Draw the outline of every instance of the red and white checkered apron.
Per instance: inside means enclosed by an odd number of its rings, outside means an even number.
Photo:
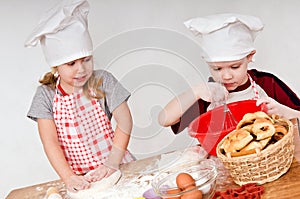
[[[107,158],[112,147],[112,140],[114,136],[114,132],[112,128],[109,120],[99,103],[98,100],[94,99],[90,100],[86,98],[82,92],[64,96],[60,95],[57,88],[53,104],[54,120],[57,128],[58,138],[65,155],[67,161],[75,173],[79,174],[83,174],[98,167],[100,165],[104,163]],[[122,161],[124,163],[135,160],[127,150]]]

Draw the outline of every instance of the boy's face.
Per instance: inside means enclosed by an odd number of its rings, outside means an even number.
[[[57,67],[59,75],[60,75],[60,83],[64,90],[69,93],[72,93],[79,89],[81,89],[91,76],[93,71],[93,60],[92,56],[87,56],[89,57],[85,57],[66,63],[61,65]]]
[[[247,79],[248,79],[247,75],[248,63],[252,60],[252,56],[248,56],[244,58],[239,60],[234,61],[218,62],[208,62],[210,72],[214,80],[223,84],[229,92],[230,91],[235,89],[239,86],[245,83],[246,83]]]

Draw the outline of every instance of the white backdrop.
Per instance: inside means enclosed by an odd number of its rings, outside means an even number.
[[[257,53],[255,62],[250,66],[258,69],[272,72],[282,79],[299,95],[300,87],[299,69],[300,63],[299,54],[300,34],[300,28],[298,20],[300,16],[300,2],[296,0],[281,1],[277,0],[256,0],[248,1],[226,0],[212,0],[208,1],[200,0],[129,0],[125,1],[119,0],[106,1],[102,0],[90,0],[91,9],[89,14],[90,24],[90,30],[95,46],[96,68],[102,68],[110,71],[133,93],[129,101],[135,123],[130,144],[131,151],[139,158],[146,157],[163,152],[182,148],[195,143],[192,139],[188,137],[186,131],[174,137],[169,128],[161,128],[157,123],[157,113],[171,98],[191,85],[206,79],[207,75],[207,68],[198,55],[199,49],[193,36],[183,25],[183,21],[193,17],[223,12],[237,12],[243,14],[255,15],[261,18],[265,24],[265,29],[258,37],[256,41]],[[25,117],[29,107],[39,79],[49,68],[44,60],[40,47],[29,49],[22,47],[25,40],[37,23],[43,12],[55,4],[59,0],[29,0],[23,1],[11,0],[9,1],[0,1],[1,35],[0,39],[2,76],[0,85],[2,93],[2,97],[0,105],[1,136],[0,145],[1,149],[0,182],[0,198],[4,198],[11,190],[22,187],[57,179],[58,177],[49,164],[42,147],[35,123]]]

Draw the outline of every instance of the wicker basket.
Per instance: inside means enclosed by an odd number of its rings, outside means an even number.
[[[280,140],[274,144],[269,146],[258,154],[254,154],[237,157],[230,158],[221,153],[220,147],[224,141],[228,136],[228,135],[224,137],[217,147],[217,154],[218,158],[220,158],[224,165],[229,171],[235,183],[239,185],[243,185],[249,183],[255,183],[262,184],[273,181],[277,179],[282,175],[287,172],[290,167],[293,160],[294,150],[295,146],[293,141],[294,139],[292,124],[290,121],[287,121],[289,125],[289,130],[287,134]]]

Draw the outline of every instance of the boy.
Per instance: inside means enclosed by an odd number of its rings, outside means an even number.
[[[295,117],[300,118],[300,99],[288,86],[274,75],[269,73],[258,71],[254,69],[248,71],[248,64],[251,62],[256,51],[253,45],[254,40],[257,34],[263,29],[263,25],[260,19],[256,17],[237,14],[227,13],[192,19],[185,22],[186,27],[196,34],[200,41],[200,44],[203,50],[202,57],[208,64],[211,76],[208,84],[200,84],[193,87],[171,100],[159,114],[159,123],[165,127],[170,126],[175,134],[179,133],[189,125],[196,117],[210,109],[214,108],[216,104],[221,105],[226,98],[226,103],[243,100],[252,99],[257,99],[257,105],[264,103],[268,114],[278,114],[289,119]]]

